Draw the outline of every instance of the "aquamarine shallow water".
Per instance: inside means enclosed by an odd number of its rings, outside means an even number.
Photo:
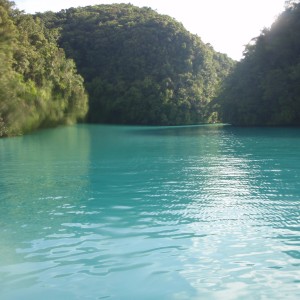
[[[0,300],[42,300],[144,299],[300,299],[300,129],[276,128],[237,129],[227,126],[163,127],[127,127],[92,125],[80,125],[42,131],[27,136],[0,140]]]

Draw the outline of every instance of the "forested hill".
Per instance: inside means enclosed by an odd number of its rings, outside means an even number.
[[[300,0],[288,0],[286,8],[270,29],[266,29],[246,47],[244,59],[236,64],[225,55],[215,52],[211,46],[203,43],[199,37],[188,32],[181,23],[166,15],[161,15],[149,8],[139,8],[129,4],[101,5],[67,9],[57,13],[49,12],[32,16],[19,12],[9,0],[0,0],[0,137],[22,134],[38,128],[76,122],[84,118],[89,107],[87,120],[91,122],[106,123],[154,125],[194,124],[219,120],[212,108],[218,108],[222,121],[237,125],[300,125]],[[89,101],[85,89],[89,96]]]
[[[49,12],[38,15],[45,23],[48,28],[60,28],[60,35],[59,44],[66,52],[67,56],[74,59],[80,73],[84,78],[89,97],[89,106],[88,121],[93,122],[128,124],[146,124],[161,125],[192,124],[211,121],[216,116],[211,116],[208,106],[209,102],[217,95],[220,84],[230,71],[235,63],[225,55],[216,52],[208,45],[204,44],[198,36],[193,35],[186,30],[181,23],[166,15],[161,15],[149,8],[139,8],[129,4],[116,4],[112,5],[101,5],[63,10],[57,13]]]
[[[271,27],[272,28],[263,30],[260,36],[253,40],[246,48],[244,59],[238,63],[233,73],[225,82],[223,91],[219,98],[220,110],[223,121],[238,125],[256,126],[261,125],[286,125],[284,126],[300,125],[300,5],[299,1],[287,1],[287,6],[285,10]]]
[[[38,128],[54,126],[60,124],[72,123],[84,117],[87,111],[87,96],[84,89],[82,77],[77,74],[74,62],[66,58],[63,50],[58,48],[56,41],[57,32],[48,30],[39,19],[22,13],[15,9],[12,2],[5,0],[0,0],[0,137],[23,134]]]

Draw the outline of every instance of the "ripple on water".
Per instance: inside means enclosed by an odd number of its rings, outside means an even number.
[[[289,131],[284,132],[286,147],[282,148],[268,134],[249,129],[199,128],[188,129],[157,128],[149,132],[147,128],[127,128],[92,126],[77,126],[48,135],[38,134],[20,139],[6,140],[10,154],[3,152],[8,161],[4,163],[5,176],[0,172],[0,241],[0,295],[5,300],[30,299],[258,299],[298,299],[300,287],[300,251],[299,202],[300,196],[298,151],[289,152],[289,145],[300,149],[300,143],[293,133],[289,141]],[[37,141],[44,137],[50,145],[57,145],[50,150]],[[77,134],[75,139],[66,140],[69,130]],[[64,148],[55,140],[63,133]],[[282,131],[274,129],[271,134],[281,138]],[[99,136],[108,136],[106,141],[100,142]],[[18,151],[26,143],[28,151]],[[68,149],[68,155],[64,156],[64,149]],[[29,162],[22,166],[21,161]]]

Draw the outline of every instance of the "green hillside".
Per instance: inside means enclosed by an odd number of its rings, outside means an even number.
[[[37,15],[45,21],[46,27],[60,29],[59,45],[65,50],[67,55],[75,61],[79,72],[84,78],[89,97],[89,106],[88,121],[99,123],[168,125],[183,124],[194,124],[213,120],[217,117],[211,114],[208,105],[218,92],[220,84],[230,71],[234,64],[226,55],[215,52],[210,46],[203,43],[199,37],[188,32],[181,23],[166,15],[161,15],[149,8],[139,8],[132,5],[122,4],[92,6],[63,10],[57,13],[49,12]]]
[[[253,126],[267,125],[268,126],[277,126],[282,125],[289,126],[300,125],[300,5],[299,1],[289,1],[285,10],[277,19],[270,29],[266,29],[246,47],[244,59],[238,63],[232,75],[225,81],[222,93],[219,98],[220,110],[223,121],[236,125]]]
[[[19,135],[40,128],[72,123],[85,117],[87,110],[87,96],[84,90],[82,77],[77,74],[74,62],[66,58],[63,50],[58,48],[56,41],[57,33],[46,28],[40,19],[22,13],[15,9],[12,2],[5,0],[0,0],[0,137],[5,136]]]

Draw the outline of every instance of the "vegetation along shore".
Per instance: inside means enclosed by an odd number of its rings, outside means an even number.
[[[30,15],[18,10],[12,1],[0,0],[0,137],[20,135],[38,129],[79,122],[150,125],[183,125],[222,122],[240,126],[300,126],[300,1],[287,1],[285,9],[269,29],[265,29],[246,46],[243,59],[237,63],[226,55],[215,51],[210,45],[203,42],[200,37],[187,31],[182,24],[169,16],[160,14],[147,7],[141,8],[128,4],[99,5],[66,9],[56,13],[48,12]]]

